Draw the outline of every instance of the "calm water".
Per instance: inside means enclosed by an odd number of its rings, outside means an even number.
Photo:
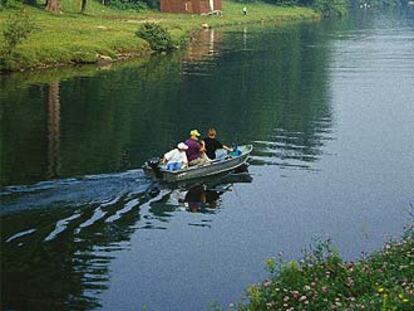
[[[381,15],[361,14],[346,20],[277,28],[268,25],[202,32],[187,50],[171,56],[155,57],[145,64],[126,64],[112,68],[83,67],[78,69],[62,69],[1,78],[1,215],[2,309],[13,310],[158,310],[207,310],[214,302],[225,307],[241,298],[247,285],[266,277],[264,261],[282,251],[286,259],[298,258],[315,237],[331,238],[344,257],[353,259],[380,246],[385,239],[401,234],[404,225],[411,221],[409,212],[414,200],[414,16],[394,14]],[[255,147],[248,171],[174,189],[158,186],[144,176],[140,167],[147,158],[164,153],[193,128],[203,130],[210,125],[215,125],[223,142],[252,143]]]

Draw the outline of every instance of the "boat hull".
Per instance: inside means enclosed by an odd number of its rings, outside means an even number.
[[[208,164],[200,166],[194,166],[187,169],[176,171],[169,171],[161,169],[158,174],[158,178],[165,182],[170,183],[174,183],[194,179],[210,176],[216,175],[231,171],[241,166],[246,163],[250,154],[252,150],[252,145],[247,145],[245,146],[240,146],[241,155],[228,159],[216,160]],[[151,168],[144,166],[144,170],[148,173],[154,176]]]

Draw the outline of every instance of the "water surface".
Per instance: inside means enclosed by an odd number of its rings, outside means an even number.
[[[1,77],[2,126],[1,141],[2,301],[4,309],[19,310],[68,309],[73,310],[205,310],[215,302],[225,307],[241,297],[246,286],[265,277],[264,261],[282,251],[286,259],[300,258],[302,249],[312,243],[313,237],[330,237],[345,258],[352,259],[379,247],[387,237],[399,235],[410,218],[407,210],[414,201],[413,179],[414,175],[414,105],[414,16],[395,14],[375,15],[364,12],[345,20],[283,27],[264,25],[201,32],[186,52],[151,59],[148,63],[132,64],[98,69],[77,68],[77,75],[60,70],[26,76]],[[211,125],[216,127],[223,142],[250,143],[255,147],[248,171],[177,188],[159,186],[145,176],[140,167],[147,158],[161,154],[185,138],[192,127],[203,131]]]

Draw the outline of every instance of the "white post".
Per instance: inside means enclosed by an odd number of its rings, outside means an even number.
[[[209,8],[210,12],[213,11],[214,11],[214,0],[209,0]]]

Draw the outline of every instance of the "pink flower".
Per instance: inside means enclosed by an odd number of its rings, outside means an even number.
[[[293,298],[296,299],[298,299],[300,297],[300,293],[297,291],[292,291],[291,293]]]

